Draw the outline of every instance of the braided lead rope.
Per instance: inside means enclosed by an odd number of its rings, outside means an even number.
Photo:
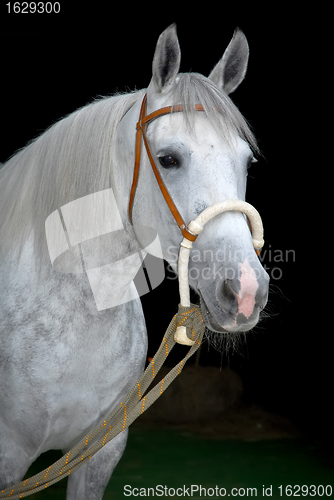
[[[259,254],[264,244],[263,235],[263,227],[261,217],[255,208],[250,204],[240,200],[233,200],[233,199],[213,204],[204,210],[193,220],[188,224],[188,231],[197,236],[203,229],[205,224],[214,217],[219,214],[228,211],[238,211],[246,214],[250,223],[251,227],[253,245],[257,254]],[[186,307],[190,307],[189,280],[188,275],[189,257],[193,242],[184,237],[181,243],[178,264],[178,272],[180,299],[180,304]],[[193,345],[193,339],[192,341],[184,325],[177,327],[175,334],[175,339],[178,343],[186,345]]]
[[[155,402],[181,372],[186,362],[199,348],[205,329],[200,309],[191,303],[189,308],[179,307],[178,314],[174,316],[168,327],[158,350],[143,374],[115,411],[114,411],[89,434],[64,456],[52,465],[36,475],[0,492],[0,499],[9,498],[13,500],[23,498],[48,487],[66,477],[85,463],[112,439],[126,428]],[[159,382],[146,394],[147,390],[156,376],[175,344],[174,335],[178,324],[186,324],[189,333],[194,343],[184,358]]]

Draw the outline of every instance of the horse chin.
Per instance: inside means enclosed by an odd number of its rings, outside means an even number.
[[[203,297],[200,293],[200,298],[201,310],[204,321],[207,328],[213,332],[220,333],[237,333],[246,332],[250,330],[258,323],[259,317],[259,313],[255,311],[251,318],[247,319],[243,314],[238,314],[228,318],[224,317],[223,312],[221,318],[217,318],[217,313],[214,315],[211,311],[213,310],[207,304],[203,298]]]

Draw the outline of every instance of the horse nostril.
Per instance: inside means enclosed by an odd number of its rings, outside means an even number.
[[[238,310],[238,304],[236,295],[238,294],[236,292],[233,288],[233,279],[226,279],[219,285],[219,293],[218,297],[219,303],[220,308],[227,314],[236,314]]]
[[[261,289],[261,293],[259,293],[256,299],[257,299],[257,304],[259,308],[260,311],[262,311],[266,306],[268,299],[268,289]]]
[[[222,286],[222,294],[224,298],[228,301],[232,301],[235,300],[236,296],[236,294],[234,290],[233,289],[232,284],[233,280],[229,279],[225,279]]]

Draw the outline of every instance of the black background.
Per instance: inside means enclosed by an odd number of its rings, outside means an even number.
[[[284,251],[291,250],[288,261],[276,264],[265,259],[268,268],[279,266],[282,275],[280,280],[273,280],[268,311],[270,315],[249,337],[238,353],[222,354],[203,348],[201,363],[221,366],[228,364],[242,376],[247,401],[261,405],[271,411],[287,416],[303,431],[328,441],[332,436],[332,332],[324,306],[318,277],[324,270],[320,251],[310,240],[312,216],[301,204],[309,199],[310,186],[305,184],[305,178],[313,167],[309,155],[312,145],[308,132],[311,111],[307,95],[312,91],[309,61],[314,59],[314,20],[299,13],[293,18],[287,7],[283,12],[273,5],[247,12],[239,5],[234,11],[202,4],[185,14],[181,4],[154,5],[152,9],[142,4],[133,8],[129,2],[107,7],[107,2],[66,2],[61,0],[61,13],[56,15],[8,14],[5,2],[1,7],[1,116],[2,126],[0,158],[2,162],[57,120],[98,96],[147,87],[151,77],[151,63],[158,35],[172,22],[176,22],[182,54],[181,72],[194,71],[207,75],[222,55],[237,25],[246,33],[250,47],[250,61],[246,79],[232,97],[255,131],[264,157],[251,170],[246,199],[258,209],[263,219],[267,249]],[[168,280],[142,300],[149,330],[151,355],[178,304],[177,281]],[[162,314],[160,300],[169,303]],[[161,315],[161,324],[156,319],[157,309]]]

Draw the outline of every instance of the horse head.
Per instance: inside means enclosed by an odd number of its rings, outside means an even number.
[[[257,144],[244,119],[228,95],[235,90],[244,78],[248,61],[248,45],[244,34],[237,29],[222,58],[208,77],[192,73],[185,74],[179,73],[180,61],[180,49],[174,24],[161,33],[154,55],[152,77],[147,91],[146,116],[166,106],[179,106],[182,112],[165,113],[146,124],[145,134],[153,161],[170,196],[186,224],[212,204],[231,199],[245,200],[247,171],[256,160]],[[212,219],[205,227],[200,237],[195,241],[190,255],[189,274],[190,285],[200,296],[203,315],[208,328],[217,332],[244,332],[254,327],[259,319],[259,313],[266,306],[269,279],[253,249],[251,234],[245,215],[239,212],[225,212]],[[133,213],[134,225],[147,226],[155,229],[158,233],[164,257],[176,272],[178,248],[183,236],[158,186],[157,179],[153,174],[148,155],[143,153],[141,157],[141,169]]]

